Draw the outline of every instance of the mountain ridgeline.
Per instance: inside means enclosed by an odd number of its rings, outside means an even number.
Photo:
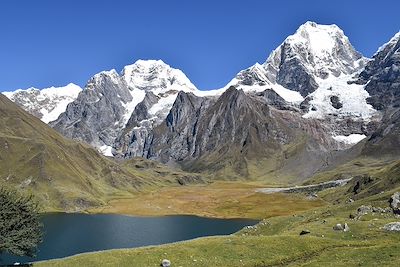
[[[188,182],[202,182],[202,177],[173,170],[161,165],[141,159],[133,159],[119,164],[101,155],[92,147],[66,138],[32,115],[23,110],[0,93],[0,184],[14,187],[34,194],[46,210],[57,210],[78,211],[91,207],[103,205],[108,197],[117,194],[135,192],[142,188],[166,184],[184,184]]]
[[[238,73],[224,88],[208,91],[198,90],[180,70],[171,67],[160,60],[140,60],[126,67],[119,73],[114,70],[102,72],[93,76],[82,91],[59,114],[49,125],[66,137],[90,144],[104,154],[118,159],[145,158],[180,167],[185,171],[205,173],[224,179],[274,179],[294,182],[304,180],[320,171],[339,164],[338,157],[351,148],[352,158],[363,156],[372,157],[382,154],[392,158],[399,155],[399,138],[400,70],[399,33],[379,49],[372,59],[365,58],[354,48],[342,30],[337,25],[320,25],[313,22],[306,22],[271,53],[263,64],[258,63]],[[36,116],[25,103],[22,96],[8,94],[9,98]],[[352,148],[356,143],[359,148]]]

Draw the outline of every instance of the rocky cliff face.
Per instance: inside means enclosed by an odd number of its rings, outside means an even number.
[[[231,87],[218,97],[200,97],[190,93],[180,92],[177,97],[166,119],[155,127],[146,127],[143,122],[147,122],[147,117],[142,117],[142,123],[133,123],[134,127],[126,128],[122,137],[115,145],[115,149],[120,157],[142,156],[151,159],[159,160],[165,163],[178,163],[186,169],[193,171],[210,171],[221,172],[228,167],[232,172],[230,176],[248,177],[251,173],[249,166],[254,161],[270,158],[274,160],[282,155],[288,146],[304,142],[301,148],[291,155],[302,153],[310,158],[319,150],[319,155],[325,157],[327,151],[335,147],[335,141],[326,134],[326,129],[317,121],[302,118],[299,112],[286,109],[287,103],[273,92],[269,91],[252,94],[247,94],[241,90]],[[325,161],[318,157],[319,165],[315,164],[315,169]],[[139,116],[135,115],[131,117],[133,122]],[[137,108],[146,104],[144,100]],[[314,170],[303,171],[308,174]]]
[[[291,110],[300,109],[305,118],[321,120],[325,123],[332,136],[347,136],[351,134],[363,135],[367,132],[360,129],[372,129],[375,124],[370,122],[378,121],[380,114],[366,101],[369,96],[363,85],[351,83],[369,60],[365,58],[353,48],[349,40],[341,29],[335,25],[321,25],[311,22],[306,22],[294,34],[285,39],[283,43],[271,53],[267,60],[261,65],[257,63],[251,67],[241,72],[228,84],[249,92],[254,91],[261,92],[267,89],[276,93],[288,103],[284,107]],[[345,126],[349,124],[359,126],[349,128],[335,127],[335,125]]]
[[[400,31],[386,44],[381,47],[370,62],[366,65],[365,69],[361,72],[359,82],[366,84],[365,88],[371,96],[368,100],[376,109],[381,110],[391,106],[396,107],[400,107]]]
[[[85,88],[79,95],[77,99],[68,105],[66,111],[60,115],[58,119],[50,123],[51,126],[65,136],[73,139],[83,141],[99,148],[104,148],[112,145],[118,133],[123,127],[127,120],[129,112],[129,105],[137,101],[140,96],[135,95],[130,89],[123,78],[119,76],[115,70],[102,72],[92,77],[87,84]]]
[[[130,129],[145,118],[149,119],[149,125],[153,126],[166,117],[179,91],[197,91],[194,86],[180,70],[174,69],[159,60],[140,60],[135,63],[124,67],[120,75],[114,70],[102,72],[92,77],[76,100],[69,104],[65,112],[55,121],[49,125],[68,137],[88,143],[100,149],[105,155],[112,156],[112,148],[117,138],[117,142],[121,142],[121,132],[126,126]],[[139,102],[143,103],[135,110]]]
[[[272,52],[264,64],[256,64],[248,69],[241,71],[229,85],[248,86],[271,86],[278,84],[288,89],[299,92],[304,97],[316,90],[319,86],[318,79],[326,79],[330,76],[337,77],[341,75],[350,75],[362,69],[367,61],[360,53],[355,50],[341,29],[335,25],[320,25],[313,22],[308,22],[299,27],[295,34],[290,36],[277,48]]]
[[[397,33],[389,42],[382,46],[367,65],[364,70],[360,73],[358,82],[365,84],[365,89],[369,92],[370,96],[368,100],[375,108],[381,110],[384,114],[379,126],[372,134],[365,144],[363,151],[363,155],[386,156],[396,156],[400,155],[399,149],[400,141],[400,51],[400,33]]]

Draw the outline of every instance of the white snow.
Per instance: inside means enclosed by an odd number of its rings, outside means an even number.
[[[331,76],[325,80],[317,78],[316,80],[319,85],[316,91],[315,91],[309,95],[312,99],[309,105],[317,110],[311,110],[302,117],[309,118],[315,118],[322,119],[329,114],[336,115],[339,117],[351,116],[355,119],[369,120],[376,112],[371,105],[367,104],[366,100],[369,96],[368,92],[365,90],[363,85],[353,84],[348,84],[347,81],[351,80],[351,76],[346,75],[342,75],[339,77],[335,77]],[[343,107],[339,109],[334,108],[331,104],[330,96],[337,96],[343,105]]]
[[[99,150],[104,156],[113,157],[112,151],[112,147],[110,146],[104,145],[100,147],[99,146]]]
[[[240,80],[236,78],[232,79],[225,87],[218,89],[203,91],[199,90],[193,93],[198,96],[216,96],[220,95],[227,90],[230,86],[234,86],[238,89],[241,89],[246,92],[260,92],[264,91],[268,89],[272,89],[273,90],[286,101],[292,103],[301,103],[304,99],[299,92],[288,89],[276,83],[270,83],[264,75],[266,85],[253,85],[249,86],[240,84]]]
[[[122,122],[124,126],[128,121],[131,116],[132,113],[137,105],[138,104],[144,99],[146,93],[142,90],[134,88],[131,88],[130,91],[132,97],[132,101],[127,103],[125,103],[121,102],[121,103],[124,107],[126,111],[123,117],[123,121]]]
[[[18,98],[23,98],[24,101],[23,108],[29,112],[41,107],[40,112],[42,115],[41,120],[46,123],[56,120],[60,114],[66,110],[67,105],[76,99],[78,95],[82,90],[79,86],[72,83],[62,87],[53,87],[42,89],[31,88],[27,89],[19,89],[12,92],[3,92],[10,100],[14,101]]]
[[[343,143],[347,145],[352,145],[356,144],[365,138],[366,138],[366,136],[362,134],[351,134],[347,136],[344,135],[332,136],[335,140],[341,143]]]
[[[134,64],[125,66],[122,72],[122,75],[126,82],[131,88],[135,88],[143,90],[151,90],[155,95],[173,90],[191,92],[197,91],[197,88],[195,87],[181,70],[173,68],[161,60],[137,60]]]
[[[149,112],[150,115],[161,115],[161,117],[166,117],[168,113],[176,99],[177,95],[178,94],[170,94],[170,95],[163,97],[160,98],[158,102],[151,107],[148,112]]]
[[[164,119],[167,115],[173,104],[176,98],[178,91],[191,92],[196,94],[200,91],[195,87],[181,70],[173,68],[161,60],[137,60],[134,64],[125,66],[121,74],[122,77],[130,88],[132,96],[134,100],[129,103],[124,105],[127,111],[124,117],[124,125],[128,121],[136,105],[144,99],[146,91],[150,91],[160,98],[158,102],[149,109],[149,114],[154,115],[152,121],[159,119]]]
[[[120,76],[119,75],[115,69],[112,69],[108,71],[103,71],[94,75],[93,78],[95,83],[99,83],[100,82],[98,81],[102,79],[102,76],[106,76],[110,77],[110,80],[115,84],[119,84],[120,80]]]
[[[394,35],[389,41],[390,42],[385,43],[385,44],[378,48],[377,53],[376,51],[375,55],[380,52],[384,49],[389,45],[393,45],[399,41],[400,37],[400,31]]]
[[[198,90],[192,93],[195,94],[195,95],[200,97],[211,96],[218,96],[222,94],[226,91],[226,89],[228,88],[224,87],[219,89],[205,90]]]
[[[298,43],[302,43],[309,46],[313,55],[319,58],[325,57],[326,53],[331,53],[335,46],[336,41],[334,37],[338,34],[343,35],[343,33],[341,29],[335,25],[322,25],[318,24],[309,21],[302,25],[301,25],[294,35],[289,36],[286,40]]]
[[[288,89],[278,84],[273,84],[272,87],[273,90],[285,100],[288,102],[295,103],[299,103],[303,101],[304,99],[299,92],[291,90]]]

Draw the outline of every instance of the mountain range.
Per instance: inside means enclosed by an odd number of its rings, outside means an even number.
[[[207,173],[223,179],[262,179],[267,176],[276,179],[288,179],[292,182],[302,181],[318,172],[339,164],[346,153],[350,153],[352,157],[380,155],[394,157],[399,155],[400,53],[400,35],[396,34],[390,41],[382,46],[371,59],[362,56],[352,45],[342,30],[337,25],[320,25],[313,22],[306,22],[292,35],[286,38],[269,56],[263,64],[258,63],[240,72],[223,88],[203,92],[194,86],[182,71],[173,68],[160,60],[139,60],[131,65],[125,66],[121,72],[114,70],[100,72],[89,79],[83,90],[71,84],[64,88],[54,88],[42,90],[32,89],[4,93],[7,97],[66,137],[89,144],[107,156],[125,160],[140,157],[179,167],[185,171]]]

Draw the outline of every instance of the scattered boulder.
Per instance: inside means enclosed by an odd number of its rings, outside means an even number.
[[[360,206],[357,210],[358,215],[365,215],[372,212],[372,206],[369,206],[364,205]]]
[[[300,235],[305,235],[310,233],[310,231],[308,230],[302,230],[300,233]]]
[[[386,209],[378,207],[372,207],[372,212],[377,213],[387,213],[391,211],[390,208],[386,208]]]
[[[390,199],[389,202],[394,214],[400,214],[400,192],[397,192],[393,194]]]
[[[162,261],[160,265],[162,267],[170,267],[171,266],[171,262],[167,259],[166,259],[162,260]]]
[[[350,231],[350,229],[347,223],[343,223],[345,224],[343,225],[339,223],[337,224],[333,227],[333,230],[338,231],[342,231],[346,232]]]
[[[393,223],[389,223],[385,225],[384,225],[383,229],[387,231],[396,231],[396,232],[400,231],[400,222],[391,222]]]
[[[333,230],[338,231],[343,231],[344,230],[344,226],[343,228],[342,224],[339,223],[337,224],[333,227]]]

